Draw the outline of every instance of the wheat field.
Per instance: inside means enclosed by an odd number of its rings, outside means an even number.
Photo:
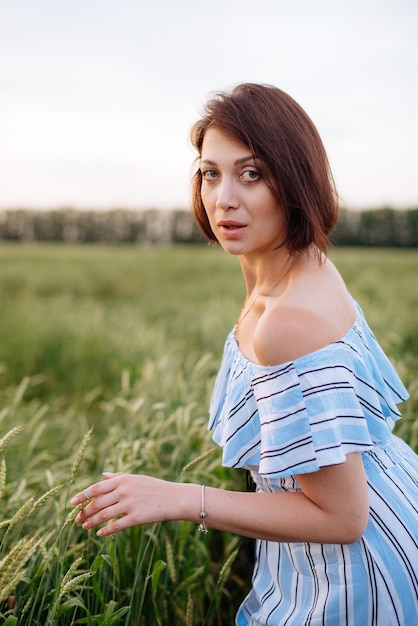
[[[99,478],[104,470],[148,473],[165,479],[197,482],[234,489],[245,489],[245,477],[242,472],[226,470],[220,466],[220,452],[213,444],[206,428],[209,399],[226,335],[238,315],[244,293],[239,263],[216,248],[203,246],[149,247],[3,244],[0,250],[0,500],[0,624],[38,625],[117,624],[129,626],[216,625],[232,623],[236,608],[248,589],[251,571],[243,542],[236,536],[214,531],[203,537],[192,523],[172,523],[134,528],[104,540],[77,528],[69,501],[74,492]],[[402,408],[403,417],[396,432],[418,449],[418,327],[416,315],[418,300],[418,250],[334,249],[329,253],[366,313],[369,323],[412,395]]]

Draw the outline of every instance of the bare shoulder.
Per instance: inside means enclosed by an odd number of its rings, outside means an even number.
[[[339,274],[328,260],[323,266],[300,276],[282,297],[267,299],[265,308],[257,323],[253,336],[253,350],[258,362],[263,365],[272,365],[289,362],[318,350],[340,339],[344,336],[354,323],[356,315],[352,300]]]

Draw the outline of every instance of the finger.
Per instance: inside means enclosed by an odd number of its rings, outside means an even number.
[[[88,502],[94,497],[95,497],[93,494],[92,487],[89,487],[88,490],[84,490],[75,495],[70,501],[70,504],[75,506],[81,504],[87,503]],[[86,491],[88,491],[88,496],[90,497],[87,497]]]
[[[92,485],[77,494],[70,500],[70,504],[75,505],[81,504],[86,502],[111,491],[115,488],[115,484],[110,481],[112,480],[106,480]]]
[[[84,491],[77,494],[70,500],[70,504],[75,506],[81,504],[88,502],[88,500],[86,497],[86,493],[85,495]],[[90,491],[89,494],[90,496]]]
[[[122,510],[118,502],[104,508],[101,507],[99,510],[91,515],[83,522],[82,527],[84,530],[88,530],[110,521],[122,515]]]
[[[108,536],[129,528],[134,525],[129,519],[129,516],[124,516],[113,520],[105,526],[101,528],[96,532],[97,536],[102,537]]]
[[[113,505],[115,505],[118,501],[116,497],[115,490],[113,490],[106,494],[99,496],[90,502],[85,506],[81,510],[77,515],[75,519],[76,523],[82,523],[96,514],[101,510]]]

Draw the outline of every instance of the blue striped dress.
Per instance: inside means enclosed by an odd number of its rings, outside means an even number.
[[[408,394],[368,326],[356,302],[357,321],[341,340],[292,362],[276,366],[261,366],[250,361],[240,352],[233,329],[227,339],[222,363],[216,381],[211,402],[209,427],[213,432],[213,440],[222,447],[223,465],[250,469],[259,491],[300,491],[297,475],[344,462],[347,453],[361,451],[368,482],[370,513],[367,528],[360,541],[347,545],[274,542],[257,539],[252,589],[238,610],[236,625],[295,626],[413,626],[418,624],[418,545],[417,528],[418,484],[417,480],[418,456],[392,432],[395,421],[401,417],[396,405],[408,398]]]

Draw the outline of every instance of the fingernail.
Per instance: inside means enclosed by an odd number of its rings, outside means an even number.
[[[70,501],[70,504],[74,505],[77,504],[77,497],[73,497]]]

